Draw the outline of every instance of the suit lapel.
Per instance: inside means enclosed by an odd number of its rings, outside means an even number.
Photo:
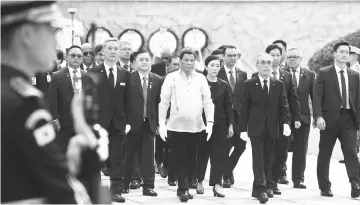
[[[149,80],[148,78],[148,82],[147,86],[148,84],[147,93],[147,103],[148,105],[151,99],[151,92],[153,88],[152,89],[153,83],[153,77],[151,73],[149,72],[148,76]]]
[[[67,66],[65,69],[64,67],[64,71],[63,69],[65,75],[66,81],[69,81],[65,84],[68,85],[69,85],[69,91],[70,89],[72,93],[74,92],[73,89],[73,85],[69,71],[69,69]]]
[[[222,66],[218,74],[218,77],[221,79],[226,80],[229,84],[229,78],[228,80],[227,76],[224,66]]]
[[[353,75],[349,68],[345,68],[347,69],[348,79],[348,87],[349,99],[349,103],[351,108],[353,107],[352,104],[353,104],[352,101],[352,90],[353,92],[352,85],[356,84],[355,83],[355,80]]]
[[[269,99],[272,95],[272,93],[273,93],[275,88],[275,84],[274,79],[273,80],[270,76],[269,90],[270,88],[269,93]]]
[[[139,73],[140,72],[136,71],[135,76],[135,83],[138,88],[140,94],[142,98],[143,100],[144,98],[143,93],[142,86]]]
[[[332,66],[332,68],[330,70],[331,76],[332,74],[334,84],[337,92],[340,99],[341,101],[341,95],[339,85],[339,83],[336,71],[334,66]]]
[[[302,90],[302,88],[306,83],[305,84],[306,78],[306,74],[305,69],[300,67],[300,70],[298,87],[297,89],[300,90]]]
[[[89,83],[88,82],[88,78],[86,76],[86,72],[82,70],[80,70],[81,75],[81,79],[82,87],[83,91],[85,91],[86,87]]]

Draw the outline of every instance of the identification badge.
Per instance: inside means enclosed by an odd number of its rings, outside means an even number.
[[[37,77],[33,76],[31,78],[31,83],[32,85],[36,85],[36,78]]]
[[[48,73],[47,75],[47,82],[50,83],[51,81],[51,77]]]

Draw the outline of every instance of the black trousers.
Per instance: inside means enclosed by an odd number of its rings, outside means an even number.
[[[175,171],[175,175],[177,176],[178,180],[178,187],[177,192],[184,192],[189,190],[189,184],[191,181],[191,177],[194,172],[196,166],[196,162],[197,154],[200,138],[206,131],[196,133],[178,132],[170,131],[171,135],[170,136],[170,140],[172,152],[173,162],[173,167]]]
[[[320,190],[328,189],[331,188],[331,183],[329,179],[329,166],[331,157],[336,140],[339,139],[344,157],[345,164],[347,172],[350,182],[360,183],[360,169],[359,160],[357,156],[357,146],[356,142],[357,138],[357,133],[355,125],[355,121],[353,119],[350,111],[342,110],[339,118],[337,123],[331,128],[320,131],[319,153],[317,163],[317,172],[318,182]]]
[[[213,186],[216,184],[221,184],[221,182],[223,171],[226,165],[226,159],[227,161],[230,146],[229,145],[229,139],[226,137],[228,133],[228,126],[214,126],[212,135],[209,141],[207,141],[207,136],[205,135],[201,137],[200,142],[198,153],[198,159],[196,169],[196,175],[200,183],[204,180],[209,158],[210,157],[211,168],[210,171],[210,177],[209,186]]]
[[[140,171],[143,181],[143,189],[149,188],[153,189],[154,187],[155,174],[154,165],[154,140],[155,134],[151,131],[149,122],[146,120],[144,120],[140,131],[136,133],[130,131],[126,139],[126,145],[124,165],[125,168],[124,173],[124,184],[128,187],[132,178],[134,172],[135,166],[135,158],[138,158]]]
[[[159,135],[156,135],[155,148],[155,161],[158,166],[164,163],[165,163],[166,159],[164,159],[164,155],[166,151],[165,150],[166,143],[163,141]]]
[[[107,130],[109,134],[109,165],[108,169],[110,177],[110,188],[113,194],[120,193],[123,188],[124,184],[123,172],[124,166],[123,160],[124,156],[124,146],[125,132],[123,131],[116,131],[112,125],[111,124]]]
[[[246,141],[243,140],[239,137],[232,137],[230,141],[231,146],[229,150],[230,152],[231,147],[234,147],[233,151],[226,161],[227,161],[225,167],[223,175],[224,175],[224,178],[231,176],[239,160],[239,159],[245,150],[246,148]],[[236,125],[238,121],[239,117],[237,111],[233,110],[234,118],[234,125]],[[241,134],[236,132],[235,131],[234,136],[238,136]]]
[[[62,151],[65,153],[67,152],[67,148],[70,140],[75,134],[74,130],[71,128],[67,129],[62,129],[57,133],[57,137],[56,139],[57,143]]]
[[[306,124],[303,120],[301,123],[301,127],[299,129],[295,129],[294,125],[293,124],[291,128],[294,140],[293,141],[292,146],[293,150],[292,163],[292,179],[293,183],[305,182],[304,181],[304,174],[306,166],[306,159],[308,147],[308,143],[310,128],[310,124]]]
[[[289,137],[283,135],[283,125],[280,125],[279,133],[279,137],[275,142],[275,153],[273,165],[273,172],[272,170],[273,175],[273,179],[275,184],[276,184],[280,177],[284,167],[284,164],[286,167],[286,162],[288,157]]]
[[[172,181],[173,182],[177,180],[176,174],[174,169],[173,150],[171,146],[171,131],[167,131],[167,134],[168,138],[166,142],[165,149],[165,156],[164,158],[166,159],[164,165],[164,166],[167,170],[168,176],[168,180]]]
[[[253,192],[258,193],[265,192],[267,188],[272,188],[272,170],[273,170],[272,166],[274,159],[275,144],[275,140],[271,139],[270,135],[268,133],[266,125],[261,135],[262,136],[249,136],[251,141],[252,149],[253,172],[254,176],[253,188]]]

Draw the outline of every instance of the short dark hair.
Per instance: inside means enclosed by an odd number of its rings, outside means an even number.
[[[223,54],[225,55],[226,50],[229,49],[236,49],[236,47],[232,45],[226,45],[223,49]]]
[[[282,55],[282,51],[281,47],[275,44],[271,44],[273,45],[269,45],[265,50],[265,52],[269,54],[272,50],[277,49],[279,50],[281,55]]]
[[[271,44],[277,44],[278,43],[282,44],[285,50],[287,49],[287,43],[283,40],[278,39],[280,40],[276,40]]]
[[[172,59],[179,58],[179,56],[175,54],[174,54],[169,58],[169,62],[168,60],[169,64],[172,62]]]
[[[224,49],[226,45],[223,45],[217,48],[218,49],[223,50]]]
[[[64,56],[63,51],[62,51],[58,49],[56,51],[58,61],[59,60],[61,60],[61,64],[64,59]]]
[[[211,54],[212,55],[223,55],[224,53],[223,54],[223,49],[218,49],[214,50]]]
[[[138,55],[144,53],[148,53],[149,55],[149,51],[148,51],[144,49],[141,49],[137,51],[132,53],[131,57],[130,55],[130,60],[131,62],[135,62]],[[132,55],[132,60],[131,58]]]
[[[96,56],[100,51],[101,53],[102,48],[103,50],[103,45],[101,44],[97,45],[96,45],[94,49],[94,52]]]
[[[195,61],[197,57],[196,54],[195,50],[190,48],[184,48],[181,52],[179,58],[180,56],[180,60],[182,60],[184,55],[186,54],[190,55],[194,55]]]
[[[351,49],[349,43],[345,41],[341,41],[337,43],[336,43],[333,48],[333,52],[337,52],[338,48],[341,46],[348,46],[349,48],[349,52]]]
[[[221,59],[217,56],[215,55],[212,55],[208,56],[205,60],[205,66],[208,66],[209,63],[214,60],[219,60]]]
[[[79,50],[83,51],[81,47],[77,45],[72,45],[72,46],[68,48],[66,52],[67,52],[67,55],[69,53],[71,49],[76,48],[81,49]]]

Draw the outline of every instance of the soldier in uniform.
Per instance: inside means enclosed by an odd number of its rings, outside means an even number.
[[[73,111],[76,133],[74,139],[70,144],[71,148],[66,157],[55,142],[55,130],[51,123],[52,117],[45,107],[43,93],[29,83],[28,79],[36,73],[43,73],[51,71],[56,49],[56,42],[53,34],[55,23],[62,17],[54,2],[36,1],[32,2],[26,1],[18,2],[2,1],[1,6],[1,94],[1,135],[2,139],[1,148],[1,203],[36,203],[87,204],[92,202],[84,187],[75,176],[79,171],[80,154],[84,148],[91,148],[97,146],[97,141],[90,128],[85,121],[81,98],[76,98],[73,103]]]

